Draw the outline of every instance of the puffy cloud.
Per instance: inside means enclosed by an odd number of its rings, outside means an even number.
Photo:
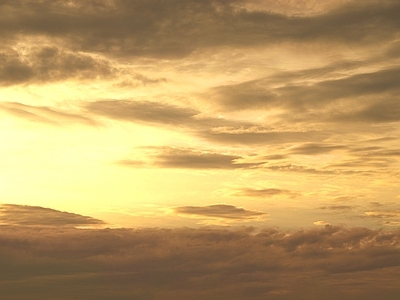
[[[198,216],[217,218],[232,219],[251,219],[259,217],[266,214],[262,212],[251,211],[236,207],[231,205],[221,204],[214,204],[216,205],[204,206],[188,206],[178,207],[173,210],[179,214],[193,215]]]
[[[3,296],[12,299],[40,299],[61,296],[65,298],[84,299],[176,299],[180,297],[196,299],[209,299],[218,294],[219,299],[282,299],[287,300],[317,298],[322,295],[327,299],[375,299],[379,294],[386,299],[398,299],[398,274],[400,266],[399,230],[388,231],[338,227],[327,225],[313,229],[286,232],[272,227],[258,231],[251,228],[233,229],[187,228],[165,229],[118,229],[84,230],[61,228],[30,228],[2,226],[0,233],[0,259],[2,266],[0,289]]]
[[[0,204],[0,225],[7,225],[30,226],[79,226],[104,225],[106,222],[94,218],[77,214],[59,211],[52,209],[35,206],[8,204]]]

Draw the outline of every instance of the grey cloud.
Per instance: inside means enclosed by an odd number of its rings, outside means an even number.
[[[192,134],[204,139],[219,143],[248,144],[283,143],[296,142],[320,141],[330,135],[329,132],[307,131],[309,132],[298,131],[278,131],[249,123],[236,121],[227,119],[207,117],[199,117],[201,112],[191,108],[175,106],[170,104],[147,101],[119,100],[99,100],[87,104],[85,108],[89,113],[119,120],[146,124],[151,125],[160,125],[175,129],[179,128],[184,129],[192,130]]]
[[[392,122],[396,122],[400,121],[400,100],[396,97],[389,99],[381,99],[381,101],[367,106],[367,107],[357,111],[346,114],[339,114],[333,117],[333,120],[342,121],[352,122],[356,121],[369,122],[379,123]]]
[[[311,143],[306,143],[308,144],[304,144],[290,148],[289,152],[292,154],[296,154],[313,155],[328,153],[335,150],[340,149],[344,149],[348,148],[346,146],[338,145],[321,144]]]
[[[191,108],[182,108],[171,105],[154,102],[131,101],[127,100],[103,100],[89,103],[86,108],[92,113],[97,114],[116,119],[137,122],[143,122],[155,124],[176,125],[182,125],[184,126],[194,121],[193,117],[199,113]]]
[[[239,156],[203,151],[187,148],[160,147],[158,148],[153,148],[154,152],[149,154],[149,166],[154,166],[164,168],[202,169],[230,169],[251,168],[256,167],[262,164],[262,162],[247,163],[245,162],[237,162],[244,158]],[[136,160],[125,159],[118,162],[120,164],[128,166],[139,167],[143,166],[144,162],[140,162]]]
[[[226,130],[228,131],[220,132],[211,130],[207,131],[200,131],[198,135],[201,137],[214,142],[226,144],[243,144],[247,145],[268,144],[280,144],[296,142],[319,142],[331,135],[331,133],[327,131],[273,131],[247,132],[237,132],[233,129],[232,131]]]
[[[0,110],[1,110],[11,115],[25,119],[30,121],[35,122],[45,123],[53,125],[60,125],[67,124],[80,123],[88,125],[94,125],[98,124],[96,121],[88,117],[79,114],[75,114],[68,112],[59,111],[49,107],[41,106],[33,106],[19,103],[15,102],[0,102]]]
[[[231,219],[235,219],[239,220],[244,219],[252,219],[266,214],[261,212],[245,210],[245,209],[236,207],[231,205],[219,204],[207,206],[190,206],[178,207],[173,210],[177,213],[182,214],[193,215],[207,217],[218,218]]]
[[[111,65],[108,61],[97,58],[96,59],[89,55],[85,54],[67,51],[56,47],[39,47],[23,55],[15,51],[10,51],[6,53],[0,53],[0,85],[7,85],[29,83],[40,83],[64,80],[72,78],[80,80],[91,79],[97,79],[108,78],[115,74],[119,71]]]
[[[398,273],[400,269],[399,230],[388,231],[328,226],[321,228],[287,232],[274,228],[263,229],[259,232],[248,228],[235,230],[231,229],[188,228],[166,229],[114,229],[92,230],[33,228],[2,226],[0,233],[0,260],[2,264],[0,275],[0,293],[9,300],[30,299],[35,300],[58,297],[81,299],[121,300],[130,299],[212,299],[217,294],[219,299],[280,299],[284,300],[305,299],[318,299],[322,295],[329,300],[340,299],[370,300],[381,298],[392,300],[399,298]]]
[[[377,172],[381,171],[386,173],[391,172],[392,167],[399,161],[400,153],[398,149],[394,149],[390,147],[378,146],[366,146],[364,147],[360,147],[352,148],[348,149],[348,158],[326,166],[328,168],[350,168],[357,169],[373,168]]]
[[[106,222],[90,217],[72,213],[58,211],[53,209],[35,206],[7,204],[0,204],[0,225],[7,225],[30,226],[65,226],[102,225]]]
[[[353,45],[381,43],[397,36],[400,26],[397,16],[400,9],[398,1],[387,1],[383,4],[377,1],[357,2],[314,16],[302,17],[288,16],[262,11],[249,11],[244,8],[246,1],[232,0],[228,1],[216,0],[197,1],[191,0],[179,0],[163,2],[154,0],[144,1],[115,1],[99,2],[94,0],[83,3],[77,1],[20,1],[3,2],[0,8],[4,16],[0,23],[0,36],[8,37],[17,33],[24,35],[44,36],[61,39],[73,49],[87,51],[107,52],[116,56],[134,55],[180,57],[200,48],[216,46],[241,46],[268,45],[285,42],[316,42],[321,41],[340,44],[344,43]]]
[[[354,155],[359,156],[380,157],[395,157],[400,156],[400,150],[396,149],[385,149],[384,147],[372,146],[370,147],[366,147],[351,149],[351,151]]]
[[[398,121],[399,117],[397,94],[399,90],[398,80],[400,73],[400,68],[394,68],[380,70],[375,72],[358,74],[339,79],[331,79],[323,80],[313,84],[305,84],[291,83],[278,87],[271,86],[269,77],[236,84],[217,87],[213,88],[210,92],[214,99],[226,109],[241,109],[262,108],[267,109],[278,108],[290,111],[281,115],[282,120],[302,121],[311,120],[322,122],[343,121],[387,122]],[[345,110],[334,104],[343,99],[349,101]],[[293,115],[294,109],[297,113]]]
[[[389,167],[392,165],[392,161],[390,159],[383,157],[382,158],[378,157],[378,158],[373,157],[367,158],[369,157],[360,157],[362,158],[348,159],[344,160],[344,161],[328,165],[327,168],[353,168],[354,170],[357,168],[373,168],[376,172],[380,169],[385,170],[385,172],[387,172]]]
[[[235,195],[239,196],[256,197],[271,197],[277,195],[282,195],[290,197],[294,197],[300,194],[287,190],[283,189],[271,188],[258,189],[248,188],[240,188],[242,189],[238,189],[235,193]]]
[[[146,124],[170,126],[193,129],[198,130],[204,130],[204,128],[209,128],[236,125],[236,122],[217,118],[203,118],[199,117],[201,111],[186,107],[181,107],[165,103],[146,101],[118,100],[99,100],[87,104],[86,108],[88,112],[114,119]]]
[[[267,155],[263,157],[264,159],[269,160],[282,160],[288,158],[288,156],[280,154],[274,154],[272,155]]]

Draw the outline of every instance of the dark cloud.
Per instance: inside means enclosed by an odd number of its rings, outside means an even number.
[[[400,121],[400,110],[399,106],[400,101],[398,97],[393,97],[389,99],[379,99],[379,102],[373,103],[362,109],[352,112],[346,114],[340,113],[333,117],[332,121],[338,121],[353,122],[357,121],[379,123],[396,122]]]
[[[95,58],[87,54],[73,52],[55,47],[42,47],[33,50],[25,55],[15,51],[10,51],[6,53],[0,53],[0,85],[7,85],[27,83],[35,83],[39,84],[44,83],[64,80],[68,79],[87,80],[110,78],[112,75],[116,75],[118,70],[112,66],[109,62],[103,59]]]
[[[59,111],[49,107],[41,106],[33,106],[19,103],[15,102],[0,102],[0,110],[1,110],[11,115],[25,119],[34,122],[38,122],[45,123],[53,125],[60,125],[67,124],[80,123],[88,125],[95,125],[99,123],[90,118],[85,116],[68,112]]]
[[[211,96],[226,109],[280,109],[288,112],[281,113],[281,119],[285,121],[309,122],[314,121],[321,122],[352,121],[375,122],[391,122],[399,120],[398,101],[397,94],[399,90],[397,79],[400,75],[400,68],[391,68],[373,72],[346,76],[343,78],[322,80],[316,75],[318,82],[310,84],[286,83],[284,79],[277,87],[270,83],[271,78],[264,78],[236,84],[216,87],[210,91]],[[347,100],[347,105],[342,106],[340,101]]]
[[[45,208],[36,206],[32,206],[8,204],[0,204],[0,224],[3,225],[35,226],[73,226],[96,225],[105,225],[103,221],[90,217],[72,213],[58,211],[53,209]]]
[[[400,24],[397,17],[400,7],[397,1],[387,1],[383,3],[378,1],[356,2],[319,15],[298,17],[278,14],[265,11],[250,11],[245,9],[246,1],[232,0],[208,0],[204,1],[180,0],[162,2],[155,0],[143,1],[139,0],[129,1],[118,0],[103,2],[93,0],[82,3],[78,1],[34,1],[20,0],[3,2],[0,7],[3,17],[0,23],[0,35],[5,38],[15,35],[44,37],[56,39],[76,50],[107,53],[117,56],[136,55],[149,56],[180,57],[200,48],[220,46],[241,46],[268,45],[286,42],[319,42],[358,45],[381,43],[394,38],[398,35]]]
[[[206,151],[202,151],[188,148],[158,147],[150,149],[156,150],[147,157],[150,159],[148,166],[154,166],[162,168],[171,168],[194,169],[229,169],[252,168],[256,167],[262,164],[262,162],[238,162],[245,158],[239,156]],[[125,159],[118,162],[120,164],[128,166],[143,166],[144,163],[136,160]]]
[[[330,300],[339,299],[371,300],[379,298],[394,300],[399,297],[398,274],[400,270],[399,230],[388,231],[328,226],[320,228],[287,232],[276,229],[265,229],[260,232],[247,228],[234,230],[201,228],[197,229],[184,228],[176,229],[113,229],[93,230],[33,228],[2,226],[0,233],[0,260],[3,268],[0,274],[0,291],[3,297],[14,300],[27,299],[37,300],[46,298],[119,300],[132,299],[213,299],[217,294],[219,299],[280,299],[284,300],[324,298]]]
[[[246,188],[242,188],[237,190],[234,194],[238,196],[255,197],[271,197],[277,195],[283,195],[289,197],[294,197],[300,194],[288,190],[273,188],[258,189]]]
[[[178,207],[173,210],[179,214],[193,215],[198,216],[217,218],[232,219],[239,219],[237,220],[246,219],[251,219],[259,217],[266,214],[261,212],[245,210],[245,209],[236,207],[231,205],[219,204],[207,206],[188,206]]]

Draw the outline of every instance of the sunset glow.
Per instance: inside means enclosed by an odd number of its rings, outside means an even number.
[[[90,0],[84,1],[16,0],[0,2],[0,217],[0,262],[5,261],[0,276],[0,292],[8,299],[350,299],[399,299],[400,253],[400,21],[400,2],[393,0],[288,1],[252,0]],[[51,285],[66,293],[58,297]]]

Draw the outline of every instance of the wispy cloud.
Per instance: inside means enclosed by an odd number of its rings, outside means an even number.
[[[173,210],[179,214],[193,215],[198,216],[217,218],[232,219],[251,219],[259,217],[266,214],[261,212],[247,210],[230,205],[222,204],[214,204],[216,205],[202,206],[190,206],[178,207]]]
[[[80,114],[74,113],[67,111],[63,111],[55,109],[50,107],[42,106],[38,106],[28,105],[20,103],[14,102],[0,102],[0,110],[1,110],[13,116],[25,119],[34,122],[46,123],[52,125],[65,125],[71,124],[78,123],[89,125],[95,125],[99,123],[89,117]]]
[[[141,167],[146,166],[151,167],[170,168],[193,169],[230,169],[253,168],[259,166],[263,162],[241,162],[244,158],[240,156],[219,153],[208,151],[203,151],[190,148],[160,147],[154,147],[149,149],[153,151],[147,156],[148,162],[128,159],[118,161],[118,164],[134,167],[136,166]]]
[[[272,197],[278,195],[290,197],[295,197],[299,195],[300,194],[289,190],[274,188],[240,188],[234,192],[234,195],[238,196],[255,197],[265,198],[266,197]]]
[[[66,212],[58,211],[53,209],[36,206],[19,205],[11,204],[0,204],[0,225],[27,226],[88,226],[105,225],[104,221],[87,216]]]

